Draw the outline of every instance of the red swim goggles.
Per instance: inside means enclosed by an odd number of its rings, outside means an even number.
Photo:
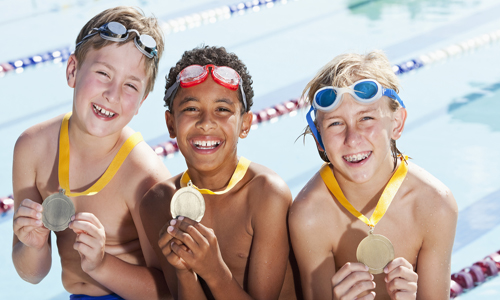
[[[188,88],[199,84],[205,81],[208,77],[211,72],[213,80],[222,86],[231,90],[237,90],[239,86],[240,88],[245,113],[247,110],[246,98],[243,89],[241,76],[233,69],[226,66],[216,66],[212,64],[209,64],[204,66],[198,65],[191,65],[183,69],[178,75],[175,83],[166,91],[164,99],[168,104],[169,108],[171,106],[173,98],[174,98],[179,87]]]

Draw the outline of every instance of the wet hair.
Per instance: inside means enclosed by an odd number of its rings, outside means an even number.
[[[125,26],[126,30],[135,29],[141,34],[146,34],[152,37],[155,41],[157,45],[157,58],[149,58],[144,55],[145,66],[145,71],[149,79],[146,87],[145,94],[146,95],[153,90],[155,81],[158,71],[158,63],[162,55],[164,48],[163,34],[156,18],[154,17],[146,17],[141,9],[125,6],[120,6],[108,9],[98,14],[88,21],[86,25],[82,28],[76,40],[77,45],[84,37],[93,32],[93,28],[98,28],[107,23],[112,22],[117,22]],[[91,49],[98,50],[109,45],[115,45],[119,47],[134,41],[136,34],[131,32],[127,40],[123,42],[115,42],[101,38],[99,33],[89,38],[75,49],[75,55],[78,62],[78,67],[82,65],[85,60],[86,56]]]
[[[178,75],[183,69],[191,65],[199,65],[204,66],[208,64],[212,64],[216,66],[226,66],[235,70],[240,76],[242,80],[242,84],[246,99],[247,109],[245,112],[242,104],[242,114],[250,110],[253,103],[254,92],[252,86],[253,81],[244,63],[233,53],[228,53],[224,47],[208,46],[204,45],[184,52],[180,60],[170,69],[169,73],[166,77],[166,82],[165,91],[175,83]],[[165,105],[169,110],[173,110],[170,106],[173,99],[165,99]],[[243,105],[243,100],[240,92],[238,89],[238,98]]]
[[[344,54],[337,56],[323,67],[309,83],[305,87],[302,94],[302,99],[311,105],[316,91],[324,87],[329,86],[344,88],[351,85],[355,82],[362,79],[373,79],[380,83],[383,87],[392,89],[399,94],[399,81],[397,77],[394,73],[388,60],[384,53],[379,50],[375,50],[364,55],[353,53]],[[395,167],[397,163],[397,156],[402,154],[396,146],[396,141],[391,139],[391,151],[394,158]],[[394,112],[401,107],[398,101],[390,98],[389,109]],[[318,147],[319,156],[326,162],[330,162],[325,151],[321,151]],[[304,136],[312,133],[308,125],[303,132]]]

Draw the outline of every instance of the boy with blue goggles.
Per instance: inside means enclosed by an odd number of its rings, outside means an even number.
[[[339,107],[342,102],[343,94],[348,93],[360,104],[370,104],[378,100],[383,96],[386,96],[397,101],[404,109],[405,107],[403,102],[394,90],[382,87],[376,80],[368,79],[363,79],[356,82],[346,88],[340,88],[329,86],[321,88],[315,93],[310,110],[307,114],[306,117],[308,124],[314,136],[322,148],[325,149],[321,137],[318,132],[314,122],[311,117],[311,112],[318,110],[326,112],[332,111]]]

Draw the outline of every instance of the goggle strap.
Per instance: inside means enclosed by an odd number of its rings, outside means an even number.
[[[98,28],[95,28],[91,31],[96,30],[98,31],[92,32],[90,33],[83,38],[82,39],[77,45],[76,43],[75,49],[81,44],[89,38],[97,34],[98,32],[99,34]]]
[[[242,80],[240,78],[239,82],[239,86],[242,96],[242,100],[244,108],[244,112],[247,112],[247,105],[246,98],[242,84]]]
[[[169,88],[167,90],[164,97],[164,101],[168,101],[169,105],[168,103],[169,108],[171,108],[171,99],[175,96],[176,92],[177,91],[180,84],[180,83],[177,79],[176,82]]]
[[[322,148],[324,151],[325,149],[321,137],[318,132],[315,124],[311,117],[311,113],[313,112],[316,113],[313,106],[312,105],[309,111],[306,115],[306,119],[308,123],[310,129],[317,141]]]
[[[383,96],[386,96],[394,100],[398,101],[400,105],[404,108],[406,108],[403,102],[398,95],[394,90],[390,89],[383,88]]]

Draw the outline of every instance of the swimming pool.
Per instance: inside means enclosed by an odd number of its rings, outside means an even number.
[[[165,75],[185,50],[203,44],[222,45],[243,59],[253,77],[255,94],[254,111],[297,97],[306,83],[320,67],[336,55],[348,51],[364,52],[376,48],[385,50],[392,63],[398,63],[500,29],[500,7],[495,0],[445,1],[352,1],[302,0],[276,4],[273,8],[261,7],[260,12],[251,12],[175,33],[166,35],[166,51],[160,65],[160,75]],[[452,273],[500,249],[500,206],[499,202],[500,162],[500,122],[495,114],[500,111],[500,89],[494,89],[500,81],[500,42],[495,42],[400,76],[403,90],[400,95],[409,109],[404,136],[398,141],[398,147],[449,187],[457,200],[460,212],[458,229],[452,260]],[[0,149],[0,198],[11,193],[12,152],[15,141],[21,132],[30,126],[71,109],[71,91],[64,81],[64,64],[46,63],[38,66],[27,68],[21,73],[10,72],[0,79],[0,97],[3,108],[0,114],[0,135],[5,143]],[[2,0],[0,4],[0,26],[9,47],[0,47],[0,63],[62,48],[73,43],[79,29],[91,17],[105,8],[124,3],[120,1],[32,1],[9,2]],[[239,154],[273,169],[286,181],[295,196],[321,164],[311,138],[295,141],[306,124],[303,110],[293,116],[285,116],[270,122],[262,123],[239,143]],[[51,273],[37,286],[21,281],[11,263],[12,212],[0,218],[0,298],[11,299],[66,299],[67,295],[60,282],[60,265],[55,251]],[[159,76],[155,90],[148,98],[131,124],[152,146],[168,140],[163,114],[163,77]],[[181,1],[130,1],[125,3],[142,7],[146,13],[154,12],[157,17],[165,21],[238,2],[201,0]],[[460,299],[500,299],[500,281],[498,277],[463,295]],[[163,160],[173,174],[183,171],[185,166],[182,156],[176,154]]]

